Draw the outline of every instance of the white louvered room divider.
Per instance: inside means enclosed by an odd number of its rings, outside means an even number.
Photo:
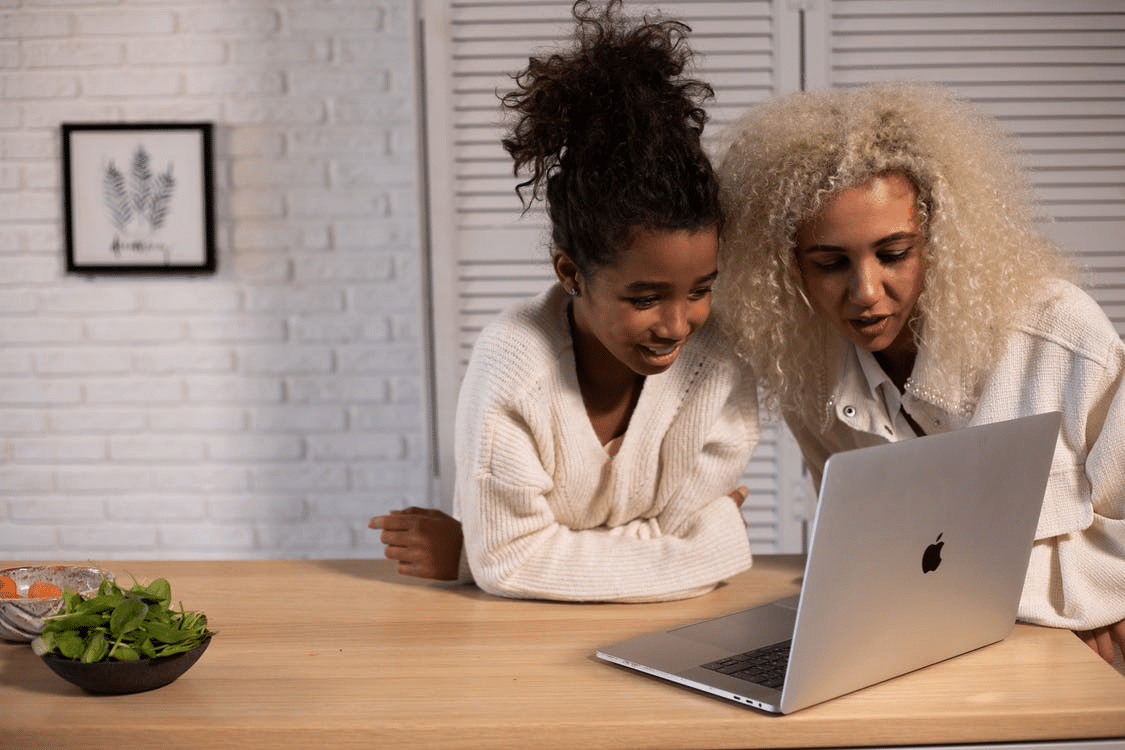
[[[709,107],[711,138],[744,109],[774,94],[900,77],[948,83],[1000,118],[1019,136],[1047,212],[1055,219],[1048,230],[1076,252],[1092,291],[1125,335],[1125,4],[1116,0],[683,0],[662,4],[625,2],[632,13],[655,8],[692,26],[691,43],[699,54],[695,74],[715,86],[716,98]],[[452,494],[452,427],[458,384],[477,332],[501,309],[544,288],[552,279],[542,211],[521,216],[509,160],[502,148],[498,95],[512,87],[509,75],[525,66],[529,55],[558,44],[570,30],[569,0],[419,0],[425,92],[429,254],[433,319],[434,505],[448,509]],[[755,552],[801,551],[812,496],[795,446],[785,427],[768,426],[744,480],[753,490],[744,508]]]

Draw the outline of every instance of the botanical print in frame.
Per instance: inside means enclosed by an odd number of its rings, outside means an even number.
[[[63,173],[68,271],[79,273],[211,273],[216,267],[213,235],[212,128],[210,123],[177,124],[62,124]]]

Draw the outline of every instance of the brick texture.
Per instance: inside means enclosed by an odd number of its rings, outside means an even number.
[[[418,193],[413,37],[410,0],[291,2],[287,0],[198,0],[189,4],[126,0],[84,0],[80,2],[11,2],[0,9],[0,559],[205,559],[382,556],[377,534],[366,529],[367,517],[409,504],[429,505],[430,469]],[[65,273],[60,128],[63,122],[135,122],[213,121],[217,274],[198,277],[87,277]]]

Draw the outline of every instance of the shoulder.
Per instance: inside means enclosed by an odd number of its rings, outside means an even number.
[[[1103,309],[1088,293],[1068,281],[1056,280],[1044,285],[1017,319],[1015,328],[1023,334],[1050,342],[1084,358],[1107,366],[1115,356],[1120,356],[1122,340]]]
[[[1037,314],[1042,320],[1053,321],[1060,318],[1076,318],[1081,320],[1093,317],[1106,317],[1098,303],[1085,291],[1072,282],[1060,279],[1054,279],[1042,285],[1038,294],[1034,296],[1028,309],[1033,315]]]
[[[491,390],[512,393],[558,370],[559,355],[570,346],[570,336],[566,321],[565,295],[556,284],[538,296],[520,302],[506,310],[482,329],[474,343],[466,379],[487,378]]]

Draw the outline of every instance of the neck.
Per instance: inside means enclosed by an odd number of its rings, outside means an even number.
[[[887,350],[873,353],[876,360],[895,386],[902,393],[905,389],[905,385],[913,370],[917,354],[916,350],[900,351]]]
[[[581,391],[588,410],[605,411],[612,409],[623,401],[628,401],[645,378],[634,372],[614,357],[597,341],[591,341],[580,333],[575,331],[574,342],[577,376]]]
[[[597,339],[583,333],[574,324],[572,316],[571,328],[578,382],[586,412],[599,438],[603,444],[625,432],[643,386],[644,376],[637,374],[611,355]]]
[[[892,343],[883,350],[873,353],[876,360],[894,384],[900,393],[904,392],[906,383],[912,373],[917,355],[918,349],[915,337],[917,318],[916,314],[911,317],[910,323],[904,326]]]

